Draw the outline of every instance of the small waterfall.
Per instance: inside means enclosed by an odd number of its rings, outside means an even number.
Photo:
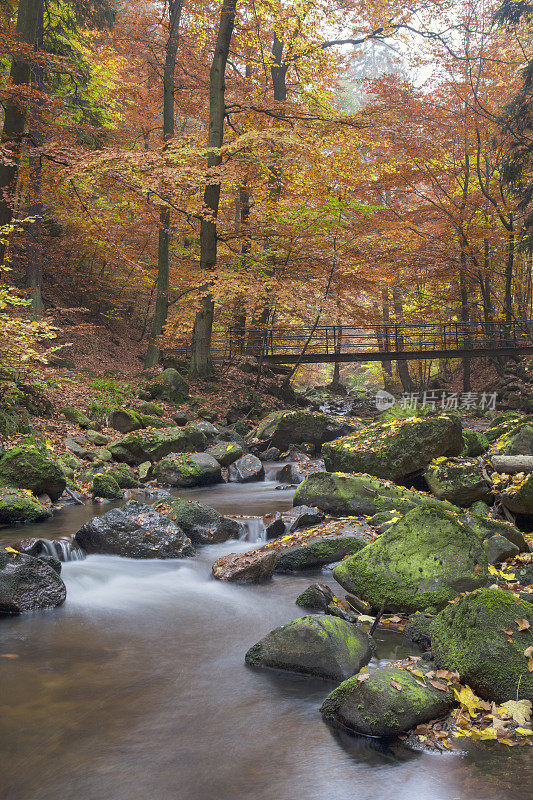
[[[262,517],[230,517],[233,519],[240,525],[241,531],[239,536],[239,540],[255,543],[255,542],[259,543],[266,542],[266,527]]]
[[[68,539],[59,539],[55,540],[39,539],[39,552],[31,553],[34,555],[47,555],[52,556],[62,562],[75,561],[86,559],[86,553],[77,545],[72,541]]]

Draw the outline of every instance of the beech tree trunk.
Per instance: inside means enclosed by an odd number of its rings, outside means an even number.
[[[221,150],[223,141],[225,106],[225,72],[234,26],[237,0],[223,0],[217,37],[210,73],[208,154],[207,163],[208,171],[222,163]],[[194,323],[190,372],[192,376],[205,377],[213,373],[213,366],[210,352],[214,311],[214,303],[210,294],[205,294]],[[220,179],[212,183],[207,182],[204,194],[204,216],[201,222],[200,237],[200,268],[211,272],[217,264],[217,219],[221,188]]]
[[[19,169],[21,148],[26,122],[26,100],[20,101],[15,97],[10,97],[4,103],[4,122],[1,143],[5,150],[10,163],[0,163],[0,229],[10,223],[13,217],[13,197],[16,187]],[[20,0],[18,7],[16,33],[19,39],[29,45],[35,45],[39,16],[42,11],[42,0]],[[12,63],[10,73],[11,83],[16,86],[29,83],[31,72],[30,63],[22,57],[14,57]],[[0,264],[4,262],[5,246],[4,236],[0,236]]]
[[[397,369],[404,392],[413,392],[414,388],[414,384],[410,375],[407,361],[398,360],[397,365]],[[400,325],[403,321],[403,305],[398,286],[394,286],[392,289],[392,296],[396,322]],[[403,334],[398,336],[399,349],[403,349]]]
[[[42,222],[43,206],[41,199],[42,164],[40,155],[30,151],[29,158],[29,201],[28,214],[34,221],[29,223],[26,253],[26,283],[32,304],[32,309],[34,316],[40,316],[43,310],[42,295],[43,243],[43,229]],[[43,121],[38,100],[33,99],[31,105],[30,139],[33,147],[39,147],[44,142],[44,132]],[[34,49],[38,51],[43,49],[43,3],[41,2],[39,11]],[[31,66],[31,82],[33,87],[38,90],[43,90],[43,69],[41,65],[36,64]]]
[[[159,361],[160,351],[157,341],[163,331],[168,312],[169,288],[169,262],[170,228],[171,215],[169,207],[161,208],[158,241],[158,273],[155,308],[145,361],[145,366],[149,367],[154,365]],[[163,138],[166,143],[174,137],[174,85],[177,50],[179,41],[179,25],[184,0],[169,0],[169,33],[166,45],[166,54],[163,78]]]

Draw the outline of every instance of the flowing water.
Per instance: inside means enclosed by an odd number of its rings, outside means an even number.
[[[59,609],[0,620],[0,725],[1,737],[0,800],[371,800],[524,800],[531,798],[531,751],[484,743],[464,754],[415,752],[400,744],[391,746],[335,732],[324,724],[317,709],[334,684],[281,673],[252,671],[243,664],[244,652],[271,628],[301,614],[293,599],[318,575],[277,576],[265,586],[245,587],[220,583],[210,578],[211,562],[224,553],[249,548],[250,543],[234,542],[203,548],[194,559],[174,561],[137,561],[97,555],[62,564],[68,602]],[[291,491],[277,491],[273,482],[225,486],[181,492],[232,514],[257,515],[291,507]],[[108,509],[108,505],[65,508],[44,524],[3,532],[3,539],[34,535],[52,539],[72,534],[90,516]],[[408,654],[402,636],[392,632],[380,632],[376,664]]]

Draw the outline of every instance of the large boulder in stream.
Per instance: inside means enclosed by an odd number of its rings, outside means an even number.
[[[240,527],[236,521],[224,516],[214,509],[197,501],[189,501],[178,498],[170,497],[154,505],[155,510],[167,516],[181,528],[194,544],[217,544],[239,537]]]
[[[369,662],[373,652],[372,640],[365,631],[344,620],[332,616],[308,615],[294,620],[274,629],[248,650],[244,659],[249,666],[275,668],[335,680],[343,680],[358,672],[360,668]]]
[[[341,473],[317,472],[308,476],[297,488],[293,500],[294,506],[313,506],[336,516],[362,515],[371,516],[382,511],[397,511],[403,513],[428,500],[427,494],[403,488],[386,481],[365,474],[357,475]],[[435,505],[440,504],[435,500]]]
[[[32,447],[24,447],[18,446],[5,451],[0,458],[0,486],[28,489],[36,495],[47,494],[53,502],[59,499],[66,486],[66,480],[61,466],[39,449]]]
[[[66,597],[66,588],[61,578],[56,571],[43,560],[16,551],[11,548],[0,550],[0,614],[16,614],[58,606],[64,602]]]
[[[206,452],[213,457],[223,466],[228,466],[232,464],[243,456],[243,449],[241,445],[235,442],[222,441],[208,448]]]
[[[232,463],[229,469],[229,475],[230,481],[234,482],[245,483],[259,481],[263,481],[265,474],[263,464],[259,458],[251,454],[246,454]]]
[[[431,462],[424,473],[424,477],[431,491],[437,499],[446,500],[458,506],[468,507],[478,501],[488,501],[492,496],[491,488],[484,477],[481,465],[476,459],[439,457]]]
[[[371,672],[368,678],[361,680],[359,675],[346,680],[330,693],[322,705],[320,710],[326,720],[332,724],[355,733],[375,737],[392,737],[411,729],[417,725],[445,715],[454,706],[454,697],[451,689],[443,690],[437,689],[423,676],[414,674],[409,670],[393,667],[381,667]]]
[[[275,550],[263,550],[259,552],[255,551],[242,553],[232,553],[215,561],[212,566],[212,573],[215,578],[222,581],[249,584],[256,584],[263,583],[271,579],[277,562],[277,554]]]
[[[437,667],[458,672],[463,683],[467,684],[482,697],[500,703],[510,700],[525,699],[533,702],[533,672],[529,670],[533,663],[532,638],[533,622],[533,604],[520,599],[510,592],[492,587],[468,594],[442,610],[435,618],[430,627],[433,653]]]
[[[122,438],[108,445],[108,449],[116,461],[125,462],[134,467],[146,461],[156,462],[172,453],[192,452],[203,449],[206,444],[205,436],[197,431],[188,432],[180,429],[172,428],[164,430],[152,430],[132,431]]]
[[[423,419],[413,418],[394,420],[384,424],[378,422],[324,445],[322,450],[327,470],[351,473],[365,473],[398,482],[410,474],[426,467],[434,458],[445,455],[459,455],[463,448],[462,426],[460,418],[455,415],[442,415]]]
[[[161,484],[178,487],[190,487],[214,484],[222,481],[221,467],[218,461],[206,453],[198,453],[184,454],[173,453],[163,459],[153,466],[152,474]]]
[[[51,516],[51,511],[37,498],[29,490],[23,489],[0,488],[0,524],[10,525],[16,523],[30,523],[39,522]]]
[[[409,512],[375,540],[357,553],[339,564],[333,571],[334,578],[346,589],[378,609],[384,604],[387,610],[409,612],[439,609],[462,592],[471,591],[485,585],[489,577],[487,559],[482,540],[461,517],[430,504],[423,504]]]
[[[137,501],[130,501],[119,509],[113,509],[85,523],[75,536],[75,542],[88,553],[96,553],[109,554],[138,559],[156,558],[160,559],[177,558],[194,555],[194,549],[188,537],[175,523],[149,506]]]
[[[353,422],[332,418],[320,412],[303,411],[277,411],[270,414],[259,424],[253,433],[254,436],[262,441],[269,441],[271,446],[278,448],[281,452],[288,450],[293,445],[308,443],[313,445],[317,451],[322,443],[330,441],[355,429]]]

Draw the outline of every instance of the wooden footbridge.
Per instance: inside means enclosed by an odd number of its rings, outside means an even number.
[[[232,327],[213,333],[211,353],[214,359],[229,362],[241,357],[252,356],[260,358],[266,363],[308,363],[390,361],[493,356],[504,356],[533,353],[533,323],[519,324],[515,322],[471,323],[448,322],[417,324],[369,324],[302,326],[277,326],[250,328]],[[166,352],[184,357],[190,355],[191,346],[187,343]]]

